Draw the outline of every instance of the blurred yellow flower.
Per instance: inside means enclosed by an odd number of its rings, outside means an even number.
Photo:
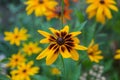
[[[24,48],[23,46],[23,51],[30,56],[30,55],[35,54],[36,54],[41,51],[41,48],[37,45],[39,44],[31,42],[28,44],[23,44]]]
[[[56,68],[52,68],[51,71],[52,75],[60,75],[61,73],[61,71],[60,70]]]
[[[23,41],[28,40],[26,39],[30,36],[27,34],[26,35],[27,31],[27,30],[23,28],[19,30],[18,31],[18,27],[15,27],[14,31],[12,32],[7,32],[7,31],[3,34],[5,34],[4,40],[6,41],[10,41],[10,44],[13,44],[11,45],[16,44],[18,46],[19,46],[21,41]]]
[[[120,59],[120,49],[119,49],[117,50],[116,51],[116,55],[113,57],[116,59]]]
[[[96,20],[101,23],[104,24],[106,19],[106,18],[111,19],[112,17],[112,15],[110,9],[111,9],[117,12],[118,10],[119,9],[115,6],[116,2],[113,0],[87,0],[86,2],[91,5],[87,7],[89,8],[86,9],[86,13],[88,14],[88,18],[90,19],[96,15]]]
[[[48,9],[53,9],[58,3],[54,0],[28,0],[28,1],[24,3],[27,5],[26,10],[28,15],[32,14],[33,11],[35,11],[35,16],[43,16]]]
[[[10,62],[6,65],[9,67],[13,68],[19,66],[20,64],[25,62],[25,58],[19,51],[17,54],[13,54],[11,58],[10,57]]]
[[[35,63],[32,61],[30,61],[30,62],[26,64],[24,63],[22,63],[19,67],[18,65],[18,70],[15,70],[11,71],[12,79],[15,80],[31,80],[30,77],[31,76],[32,76],[39,72],[39,67],[33,67],[31,66]]]
[[[97,63],[99,62],[99,60],[103,59],[103,56],[99,55],[101,54],[101,50],[99,50],[99,45],[98,44],[94,44],[94,40],[92,40],[88,48],[87,52],[90,60]]]
[[[57,58],[60,52],[60,54],[61,54],[63,58],[71,58],[76,61],[79,59],[79,55],[77,51],[76,52],[76,48],[78,50],[86,50],[87,48],[78,44],[81,42],[79,40],[76,36],[80,34],[81,33],[80,31],[76,32],[73,32],[69,33],[69,26],[66,25],[63,29],[59,31],[60,30],[56,30],[53,28],[49,28],[49,30],[54,34],[50,34],[44,31],[40,30],[38,30],[39,33],[45,37],[45,38],[40,41],[40,43],[50,43],[50,45],[43,51],[41,53],[37,58],[37,59],[41,59],[45,57],[47,57],[46,59],[46,63],[47,65],[51,65]]]

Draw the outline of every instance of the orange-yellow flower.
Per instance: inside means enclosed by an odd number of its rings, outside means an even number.
[[[52,68],[51,71],[52,75],[60,75],[61,73],[61,71],[57,68]]]
[[[13,44],[11,45],[16,44],[18,46],[19,46],[21,41],[23,41],[28,40],[26,39],[30,36],[27,34],[27,30],[23,28],[19,30],[18,27],[15,27],[14,32],[7,32],[6,30],[5,34],[4,32],[5,36],[4,40],[6,41],[10,41],[10,44]]]
[[[76,48],[78,50],[86,50],[87,48],[78,44],[81,42],[79,40],[76,36],[82,33],[79,31],[77,32],[73,32],[69,33],[69,26],[65,26],[62,30],[59,31],[54,29],[55,28],[49,28],[50,30],[53,34],[50,34],[44,31],[40,30],[38,30],[39,33],[45,37],[45,38],[40,41],[40,43],[50,43],[50,44],[45,50],[40,53],[40,55],[38,55],[37,59],[41,59],[45,57],[46,57],[46,63],[47,65],[51,65],[57,58],[60,52],[60,54],[61,54],[63,58],[71,58],[76,61],[79,60],[79,55],[77,51],[76,52]]]
[[[43,16],[48,9],[54,9],[54,8],[58,3],[54,0],[28,0],[28,1],[24,3],[27,5],[26,10],[28,15],[32,14],[35,10],[35,16]]]
[[[106,18],[111,19],[112,17],[112,15],[110,9],[111,9],[117,12],[118,10],[119,9],[115,6],[116,2],[113,0],[88,0],[86,1],[89,5],[90,4],[86,10],[87,15],[88,13],[88,18],[90,19],[95,16],[96,16],[96,21],[100,22],[100,23],[104,24],[106,20]]]
[[[31,43],[27,44],[23,44],[24,48],[23,46],[23,51],[27,54],[29,55],[36,54],[42,50],[40,49],[42,48],[38,47],[38,43],[29,42]]]
[[[30,62],[26,64],[27,63],[22,63],[19,67],[18,65],[18,69],[16,70],[11,71],[11,75],[12,75],[11,79],[14,80],[31,80],[30,77],[31,76],[36,75],[34,74],[38,73],[39,69],[39,67],[35,67],[33,66],[34,62],[32,61],[30,61]]]
[[[119,49],[117,50],[116,51],[116,55],[113,57],[116,59],[120,59],[120,49]]]
[[[99,45],[98,44],[94,44],[94,40],[93,39],[88,47],[87,51],[89,59],[94,62],[98,63],[102,58],[103,60],[103,56],[99,55],[101,54],[101,50],[99,50]]]
[[[9,67],[14,68],[20,65],[20,64],[25,62],[25,58],[19,51],[17,54],[13,54],[11,58],[10,57],[10,62],[6,65]]]
[[[62,22],[66,22],[66,20],[71,20],[71,16],[70,15],[72,12],[73,11],[67,8],[69,7],[65,7],[63,10],[63,16],[62,14],[62,10],[60,6],[57,6],[57,7],[53,9],[49,9],[49,11],[45,13],[45,14],[47,18],[47,20],[51,20],[53,18],[59,18],[59,19],[64,21]]]

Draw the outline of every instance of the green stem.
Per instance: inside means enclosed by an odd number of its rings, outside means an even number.
[[[63,28],[63,23],[64,11],[64,0],[62,0],[61,3],[61,28]]]
[[[63,75],[65,76],[65,66],[63,57],[61,55],[61,59],[63,64]],[[66,77],[64,77],[64,78],[65,78]]]

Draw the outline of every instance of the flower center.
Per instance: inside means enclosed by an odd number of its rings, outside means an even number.
[[[42,4],[45,2],[43,0],[39,0],[39,3]]]
[[[106,2],[104,0],[100,0],[100,3],[103,4]]]
[[[18,60],[19,59],[15,59],[16,63]]]
[[[25,69],[24,68],[23,73],[26,73],[28,71]]]
[[[59,45],[63,45],[65,41],[64,40],[64,39],[60,37],[59,38],[58,37],[56,41]]]
[[[17,35],[15,35],[14,38],[16,39],[20,36]]]

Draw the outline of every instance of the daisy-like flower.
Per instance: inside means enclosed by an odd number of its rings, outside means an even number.
[[[31,66],[35,63],[32,61],[30,61],[30,62],[26,64],[24,63],[23,62],[20,66],[19,65],[17,70],[13,70],[11,73],[12,77],[13,80],[31,80],[30,77],[31,76],[36,75],[34,74],[38,73],[39,69],[39,67],[35,67]]]
[[[35,15],[38,16],[43,16],[45,12],[49,9],[53,9],[58,3],[54,0],[28,0],[28,1],[24,3],[27,5],[26,10],[28,15],[32,14],[33,11],[35,11]]]
[[[116,55],[113,57],[116,59],[120,59],[120,49],[119,49],[117,50],[116,51]]]
[[[13,54],[11,58],[9,60],[11,61],[6,65],[9,67],[13,68],[19,66],[20,64],[25,62],[25,58],[19,51],[17,54]]]
[[[57,6],[57,7],[53,9],[48,9],[50,10],[46,12],[45,15],[47,19],[47,20],[51,20],[53,18],[59,18],[61,21],[63,17],[63,22],[66,22],[66,20],[71,20],[71,16],[70,15],[72,12],[73,11],[67,8],[69,7],[65,7],[63,12],[63,16],[62,14],[62,10],[60,6]]]
[[[64,0],[65,6],[69,7],[70,5],[70,0]],[[78,0],[71,0],[74,2],[78,2]]]
[[[51,71],[52,75],[60,75],[61,73],[61,71],[60,70],[56,68],[52,68]]]
[[[94,40],[92,40],[89,46],[87,51],[89,58],[92,62],[96,62],[97,64],[102,58],[103,60],[103,56],[99,55],[101,54],[101,50],[99,50],[99,45],[98,44],[94,44]]]
[[[78,50],[86,50],[87,48],[78,44],[81,42],[79,40],[76,36],[80,34],[82,32],[77,31],[79,32],[73,32],[69,33],[69,26],[65,26],[62,30],[58,31],[60,30],[56,30],[53,28],[49,28],[50,30],[53,34],[50,34],[44,31],[40,30],[38,30],[39,33],[45,37],[45,38],[40,41],[40,43],[50,43],[50,45],[43,51],[41,53],[37,58],[37,59],[41,59],[45,57],[46,57],[46,63],[47,65],[51,65],[57,58],[60,52],[60,54],[61,54],[63,58],[71,58],[76,61],[79,59],[79,55],[77,51],[76,52],[76,48]]]
[[[115,6],[116,2],[113,0],[87,0],[87,3],[91,5],[87,7],[89,8],[86,9],[86,13],[88,14],[88,18],[90,19],[96,15],[96,20],[101,23],[104,24],[106,19],[106,18],[111,19],[112,17],[112,15],[110,9],[111,9],[117,12],[118,10],[119,9]]]
[[[13,44],[11,45],[16,44],[18,46],[19,46],[21,41],[23,41],[28,40],[26,39],[30,36],[27,34],[27,30],[23,28],[19,30],[18,31],[18,27],[15,27],[14,31],[12,32],[7,32],[6,30],[5,34],[4,32],[5,36],[4,40],[6,41],[10,41],[10,44]]]
[[[38,45],[38,43],[29,42],[31,43],[27,44],[23,44],[24,48],[23,46],[23,51],[30,56],[30,55],[35,54],[36,54],[41,51],[41,49]]]

